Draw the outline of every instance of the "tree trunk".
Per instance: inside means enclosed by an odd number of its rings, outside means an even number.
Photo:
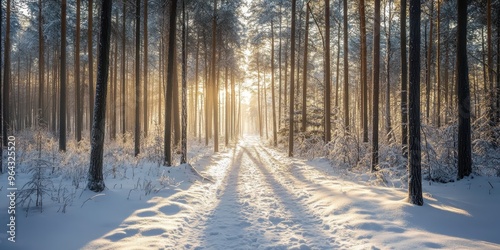
[[[123,2],[122,21],[122,51],[121,80],[122,84],[121,89],[121,133],[123,137],[124,142],[125,141],[126,125],[126,121],[125,117],[126,107],[125,103],[126,93],[126,55],[125,57],[126,49],[126,22],[125,24],[126,16],[126,8],[125,1]],[[91,69],[89,69],[89,72],[91,72]]]
[[[487,74],[489,86],[490,100],[490,109],[489,114],[490,122],[491,126],[494,126],[495,118],[495,94],[493,82],[493,59],[492,36],[492,19],[491,14],[492,10],[491,5],[491,0],[487,0]]]
[[[273,19],[271,19],[271,85],[272,105],[273,133],[273,146],[276,147],[277,145],[277,129],[276,118],[275,99],[275,90],[274,75],[275,71],[274,54],[275,53],[274,48],[274,30]],[[234,97],[234,84],[233,82],[232,96]],[[304,100],[304,104],[305,106],[305,102]]]
[[[75,69],[74,67],[75,73],[75,84],[76,92],[75,90],[76,109],[75,116],[76,114],[75,121],[76,125],[75,126],[75,135],[77,143],[81,140],[82,120],[81,106],[82,102],[81,103],[80,69],[80,12],[80,1],[76,1],[76,28],[75,51]]]
[[[410,69],[409,86],[409,141],[408,183],[409,181],[408,190],[409,194],[408,199],[409,202],[416,205],[421,206],[423,205],[421,173],[421,156],[420,133],[420,113],[420,39],[420,29],[421,7],[420,0],[410,0],[410,43],[409,50],[410,56],[409,65]]]
[[[66,75],[66,40],[66,0],[62,0],[61,7],[61,58],[60,65],[61,69],[60,74],[60,102],[59,107],[60,111],[59,120],[59,151],[66,151]]]
[[[143,101],[144,111],[143,118],[144,126],[143,124],[144,137],[146,138],[148,135],[149,122],[148,109],[148,72],[148,19],[148,0],[144,1],[144,36],[144,61],[143,59],[144,68],[143,95]]]
[[[141,76],[140,67],[140,4],[141,0],[136,0],[135,26],[135,85],[135,124],[134,129],[135,127],[134,136],[134,156],[137,157],[140,152],[140,114],[139,116],[140,110],[140,74]]]
[[[185,164],[187,160],[187,78],[186,80],[187,74],[187,53],[186,49],[187,43],[187,27],[186,27],[188,20],[186,19],[185,2],[183,0],[182,7],[182,125],[181,148],[181,156],[180,163]]]
[[[361,48],[361,93],[362,91],[361,100],[362,105],[361,112],[361,121],[362,119],[361,125],[363,132],[362,131],[363,142],[368,142],[368,124],[367,101],[367,52],[366,29],[365,6],[365,0],[360,0],[359,3],[360,20]]]
[[[288,144],[289,142],[288,155],[289,157],[293,157],[293,143],[294,137],[293,138],[294,107],[294,86],[295,78],[294,80],[295,60],[295,41],[296,11],[296,0],[292,0],[292,10],[291,33],[291,47],[290,51],[291,55],[291,73],[290,88],[289,121],[289,139]]]
[[[343,97],[344,105],[344,125],[346,130],[349,131],[349,92],[348,79],[349,77],[348,52],[348,7],[347,0],[344,0],[344,8],[343,13],[344,17],[343,20],[344,24],[343,28],[344,38],[344,99]]]
[[[378,141],[379,109],[379,85],[380,63],[380,0],[375,0],[374,25],[374,35],[373,39],[374,43],[373,48],[373,74],[372,78],[373,84],[373,105],[372,144],[372,156],[371,171],[375,171],[378,170]]]
[[[471,174],[472,170],[471,147],[470,100],[470,91],[468,75],[467,46],[467,0],[458,0],[457,5],[457,9],[459,18],[457,24],[457,57],[456,61],[457,75],[458,114],[458,179],[460,179]],[[490,63],[489,66],[493,66]]]
[[[172,162],[171,147],[172,146],[171,139],[172,113],[173,105],[172,105],[174,81],[174,59],[176,35],[176,20],[177,0],[172,0],[170,4],[170,8],[169,31],[168,51],[167,74],[167,82],[165,100],[165,117],[164,140],[164,165],[168,166],[172,166]]]
[[[307,96],[307,70],[308,60],[307,56],[308,50],[309,18],[309,14],[308,1],[306,5],[305,32],[304,47],[303,68],[302,95],[302,109],[301,132],[305,132],[307,128],[307,102],[306,104]],[[325,15],[327,19],[327,23],[325,25],[327,31],[326,32],[329,36],[329,20],[328,22],[329,13]],[[325,98],[325,117],[329,117],[326,108],[326,95]],[[326,7],[330,4],[329,3],[325,3],[325,12],[330,8]],[[325,56],[329,57],[329,49],[327,54],[325,51]],[[329,82],[325,82],[325,86],[329,86]],[[331,73],[325,69],[325,73]],[[326,87],[325,89],[325,95],[326,93]],[[330,0],[325,0],[328,1]]]
[[[93,119],[92,127],[90,164],[87,188],[95,192],[100,192],[104,190],[105,186],[103,178],[103,153],[105,133],[105,120],[106,100],[108,80],[109,56],[110,43],[111,25],[111,19],[112,1],[102,0],[101,5],[100,23],[99,48],[98,67],[96,87],[96,92],[95,113]]]
[[[93,0],[89,0],[88,3],[88,30],[87,34],[88,48],[89,70],[89,121],[89,125],[92,126],[93,113],[94,105],[94,96],[93,75],[94,71],[93,66],[93,42],[92,38],[93,24]],[[125,17],[125,14],[122,15]]]
[[[400,28],[400,39],[401,61],[401,114],[402,136],[402,152],[404,157],[408,157],[408,106],[407,102],[408,94],[407,88],[408,88],[407,78],[408,74],[407,63],[406,40],[406,0],[401,0]]]
[[[331,68],[330,59],[330,0],[325,0],[325,39],[324,44],[325,48],[324,55],[324,73],[325,77],[324,104],[324,120],[325,138],[324,136],[325,143],[331,142],[331,77],[330,72]],[[306,86],[304,82],[304,95],[306,92]],[[304,67],[304,71],[307,72],[305,65]],[[305,113],[305,108],[303,112]],[[305,55],[305,59],[307,58]]]
[[[427,124],[430,124],[430,106],[431,84],[431,70],[432,58],[432,54],[433,34],[433,0],[431,0],[430,5],[430,12],[429,17],[430,23],[429,34],[429,38],[428,40],[429,42],[427,50],[426,67],[426,120]]]
[[[39,83],[38,106],[37,115],[38,121],[38,125],[42,126],[46,126],[45,108],[44,93],[44,75],[45,67],[44,69],[45,63],[44,42],[43,27],[42,4],[42,0],[39,0],[38,3],[39,10],[38,17],[38,33],[39,45],[38,68],[38,79]]]
[[[390,94],[390,89],[391,83],[390,79],[391,57],[391,38],[392,16],[392,11],[391,0],[388,0],[387,4],[389,9],[388,14],[389,16],[388,25],[386,25],[386,83],[386,88],[385,99],[386,103],[385,108],[386,108],[385,125],[386,130],[387,140],[390,143],[394,141],[394,138],[392,130],[391,119],[391,111],[390,106],[391,108],[390,101],[391,101]],[[384,13],[384,20],[386,16]]]
[[[440,36],[441,38],[440,29],[440,4],[441,0],[437,0],[437,18],[436,22],[437,24],[436,30],[437,42],[437,50],[436,59],[437,69],[436,67],[437,74],[436,79],[437,77],[437,106],[436,104],[437,112],[437,128],[441,127],[441,67],[440,69],[441,65],[440,59],[441,55],[440,44]]]
[[[217,42],[216,40],[217,20],[216,22],[217,16],[217,0],[214,0],[214,6],[212,22],[212,45],[211,72],[211,76],[213,91],[212,98],[213,96],[213,112],[214,136],[214,152],[218,152],[218,138],[219,134],[218,127],[218,91],[216,75],[216,46]]]

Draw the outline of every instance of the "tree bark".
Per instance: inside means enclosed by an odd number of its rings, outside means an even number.
[[[324,55],[324,72],[325,76],[324,105],[324,120],[325,138],[324,136],[325,143],[331,142],[331,76],[330,72],[331,68],[330,59],[330,0],[325,0],[325,39],[324,44],[325,48]],[[306,92],[306,86],[304,82],[304,95]],[[306,55],[304,59],[307,59]]]
[[[406,0],[401,0],[400,28],[400,39],[401,61],[401,114],[402,136],[402,152],[404,157],[408,157],[408,102],[407,104],[408,92],[407,90],[408,86],[408,82],[407,78],[408,74],[407,63],[406,35]]]
[[[380,0],[375,0],[374,24],[373,51],[373,74],[372,78],[373,84],[373,106],[372,143],[372,155],[371,170],[372,172],[378,170],[378,142],[379,110],[379,86],[380,64]]]
[[[164,140],[164,165],[168,166],[172,166],[172,161],[171,148],[172,144],[171,140],[172,122],[172,113],[173,105],[172,105],[174,81],[174,59],[176,35],[176,28],[177,0],[172,0],[170,4],[169,34],[168,47],[167,77],[167,82],[165,98],[165,117]]]
[[[143,124],[144,137],[146,138],[148,135],[149,124],[148,105],[148,85],[149,87],[148,80],[148,25],[148,0],[144,1],[144,32],[144,57],[143,61],[144,67],[143,94],[143,101],[144,111],[143,118],[144,126]]]
[[[140,67],[140,6],[141,0],[136,0],[135,27],[135,124],[134,129],[135,127],[134,134],[134,156],[137,157],[140,152],[140,114],[139,116],[140,110],[140,74],[141,76]]]
[[[76,88],[75,95],[76,104],[75,121],[76,125],[75,126],[75,134],[76,140],[78,143],[81,139],[82,122],[81,103],[81,97],[80,74],[80,18],[80,1],[76,1],[76,27],[75,50],[75,77],[74,75]]]
[[[361,122],[363,142],[368,142],[368,124],[367,101],[367,52],[366,29],[365,6],[365,0],[360,0],[359,3],[360,20],[361,50],[361,90],[362,94],[361,99],[362,106],[361,111],[361,116],[362,122]]]
[[[214,136],[214,152],[218,152],[218,141],[219,133],[218,129],[219,125],[218,120],[218,91],[216,75],[216,47],[217,41],[216,37],[217,23],[217,0],[214,0],[214,6],[212,24],[212,55],[211,62],[212,66],[211,71],[211,76],[213,91],[212,98],[213,96],[213,112]]]
[[[291,47],[290,51],[291,55],[291,72],[290,89],[289,112],[289,125],[288,130],[289,128],[288,155],[289,157],[293,157],[293,133],[294,111],[294,86],[295,78],[294,80],[295,60],[295,41],[296,13],[296,0],[292,0],[292,10],[291,33]]]
[[[471,145],[470,102],[470,91],[468,75],[467,46],[467,0],[458,0],[457,5],[458,16],[460,17],[457,22],[457,57],[456,61],[457,75],[456,82],[457,80],[458,112],[458,179],[460,179],[471,174],[472,170]]]
[[[421,116],[420,107],[420,36],[421,0],[410,0],[410,45],[409,50],[410,56],[409,65],[410,69],[409,100],[409,142],[408,183],[409,181],[408,190],[408,201],[414,205],[423,206],[421,171],[421,156],[420,133],[420,114]]]
[[[183,0],[182,7],[182,125],[181,148],[181,156],[180,163],[184,165],[187,161],[187,78],[186,80],[187,74],[187,53],[186,49],[187,43],[187,28],[186,26],[188,21],[186,18],[185,1]]]
[[[277,145],[277,126],[276,122],[275,95],[275,90],[274,75],[275,71],[274,54],[275,53],[274,48],[274,28],[273,19],[271,19],[271,85],[272,105],[273,133],[273,146],[276,147]],[[232,96],[234,97],[234,84],[233,82]]]
[[[101,5],[100,23],[99,48],[98,67],[96,87],[96,94],[95,111],[92,126],[90,165],[89,171],[87,188],[95,192],[100,192],[104,190],[105,186],[103,178],[103,152],[105,133],[105,120],[106,100],[108,80],[109,55],[111,26],[111,19],[112,1],[102,0]]]
[[[59,151],[66,151],[66,88],[66,76],[67,78],[66,69],[67,65],[66,64],[66,15],[67,9],[66,0],[62,0],[61,5],[61,42],[60,73],[60,102],[59,107],[60,111],[59,118]]]
[[[344,24],[343,28],[344,38],[344,99],[343,97],[344,105],[344,125],[346,130],[349,131],[349,90],[348,81],[349,75],[348,52],[349,54],[348,47],[348,7],[347,0],[344,0],[344,8],[343,13],[344,17],[343,20]]]
[[[309,9],[306,5],[305,29],[304,49],[303,60],[303,68],[302,91],[302,109],[301,132],[305,132],[307,128],[307,102],[306,104],[307,98],[307,70],[308,60],[307,56],[308,52],[309,18]],[[326,22],[325,26],[327,30],[327,35],[329,32],[329,20],[328,22],[329,13],[325,14],[327,23]],[[325,117],[329,116],[326,109],[326,95],[325,98]],[[326,7],[330,4],[329,3],[325,3],[325,12],[330,8]],[[325,52],[325,56],[329,57],[329,53]],[[329,82],[325,82],[325,86],[329,86]],[[329,75],[329,70],[325,70],[325,74],[328,73]],[[326,87],[325,89],[325,95],[326,93]],[[308,2],[305,4],[308,5]],[[325,0],[328,1],[330,0]]]
[[[89,70],[89,105],[89,125],[91,128],[92,124],[94,104],[94,87],[93,82],[94,84],[93,77],[94,70],[93,67],[93,42],[92,38],[93,26],[93,0],[88,0],[88,29],[87,36],[88,48]],[[125,17],[125,14],[122,15]]]

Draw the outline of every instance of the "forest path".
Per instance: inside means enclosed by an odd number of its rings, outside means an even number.
[[[402,200],[406,197],[405,190],[371,186],[346,180],[346,177],[335,172],[326,159],[310,161],[292,157],[264,145],[258,137],[246,136],[235,147],[209,157],[205,163],[199,162],[197,168],[214,179],[215,183],[197,182],[188,189],[179,191],[167,197],[154,197],[148,201],[149,207],[137,210],[115,229],[86,245],[85,249],[294,249],[384,249],[389,245],[397,249],[430,248],[465,248],[493,249],[499,246],[494,244],[495,232],[485,235],[484,231],[476,234],[461,230],[479,219],[459,208],[467,203],[457,203],[457,198],[450,198],[427,196],[424,208],[412,206]],[[440,225],[452,225],[456,231],[435,224]]]

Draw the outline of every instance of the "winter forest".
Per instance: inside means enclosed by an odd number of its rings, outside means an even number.
[[[0,112],[1,116],[0,249],[427,249],[431,248],[500,249],[500,77],[500,0],[1,0]]]

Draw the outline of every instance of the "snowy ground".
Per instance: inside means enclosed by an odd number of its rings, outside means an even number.
[[[170,173],[158,169],[156,175],[151,174],[154,164],[146,165],[126,174],[127,178],[106,179],[107,190],[100,195],[87,191],[79,192],[76,199],[65,213],[57,212],[58,206],[49,204],[43,213],[18,211],[16,225],[16,243],[7,242],[7,227],[0,231],[0,249],[214,249],[416,249],[431,248],[500,249],[500,177],[479,177],[446,184],[424,182],[425,205],[421,207],[412,206],[405,202],[406,190],[402,189],[373,186],[366,182],[359,181],[330,166],[327,160],[321,159],[309,161],[287,156],[265,146],[255,137],[246,137],[235,148],[213,155],[208,148],[196,152],[196,158],[192,158],[191,164],[214,182],[203,180],[193,174],[187,165],[169,169]],[[0,192],[1,225],[7,225],[7,193],[5,185]],[[155,176],[151,189],[145,188],[144,180],[148,180]]]

